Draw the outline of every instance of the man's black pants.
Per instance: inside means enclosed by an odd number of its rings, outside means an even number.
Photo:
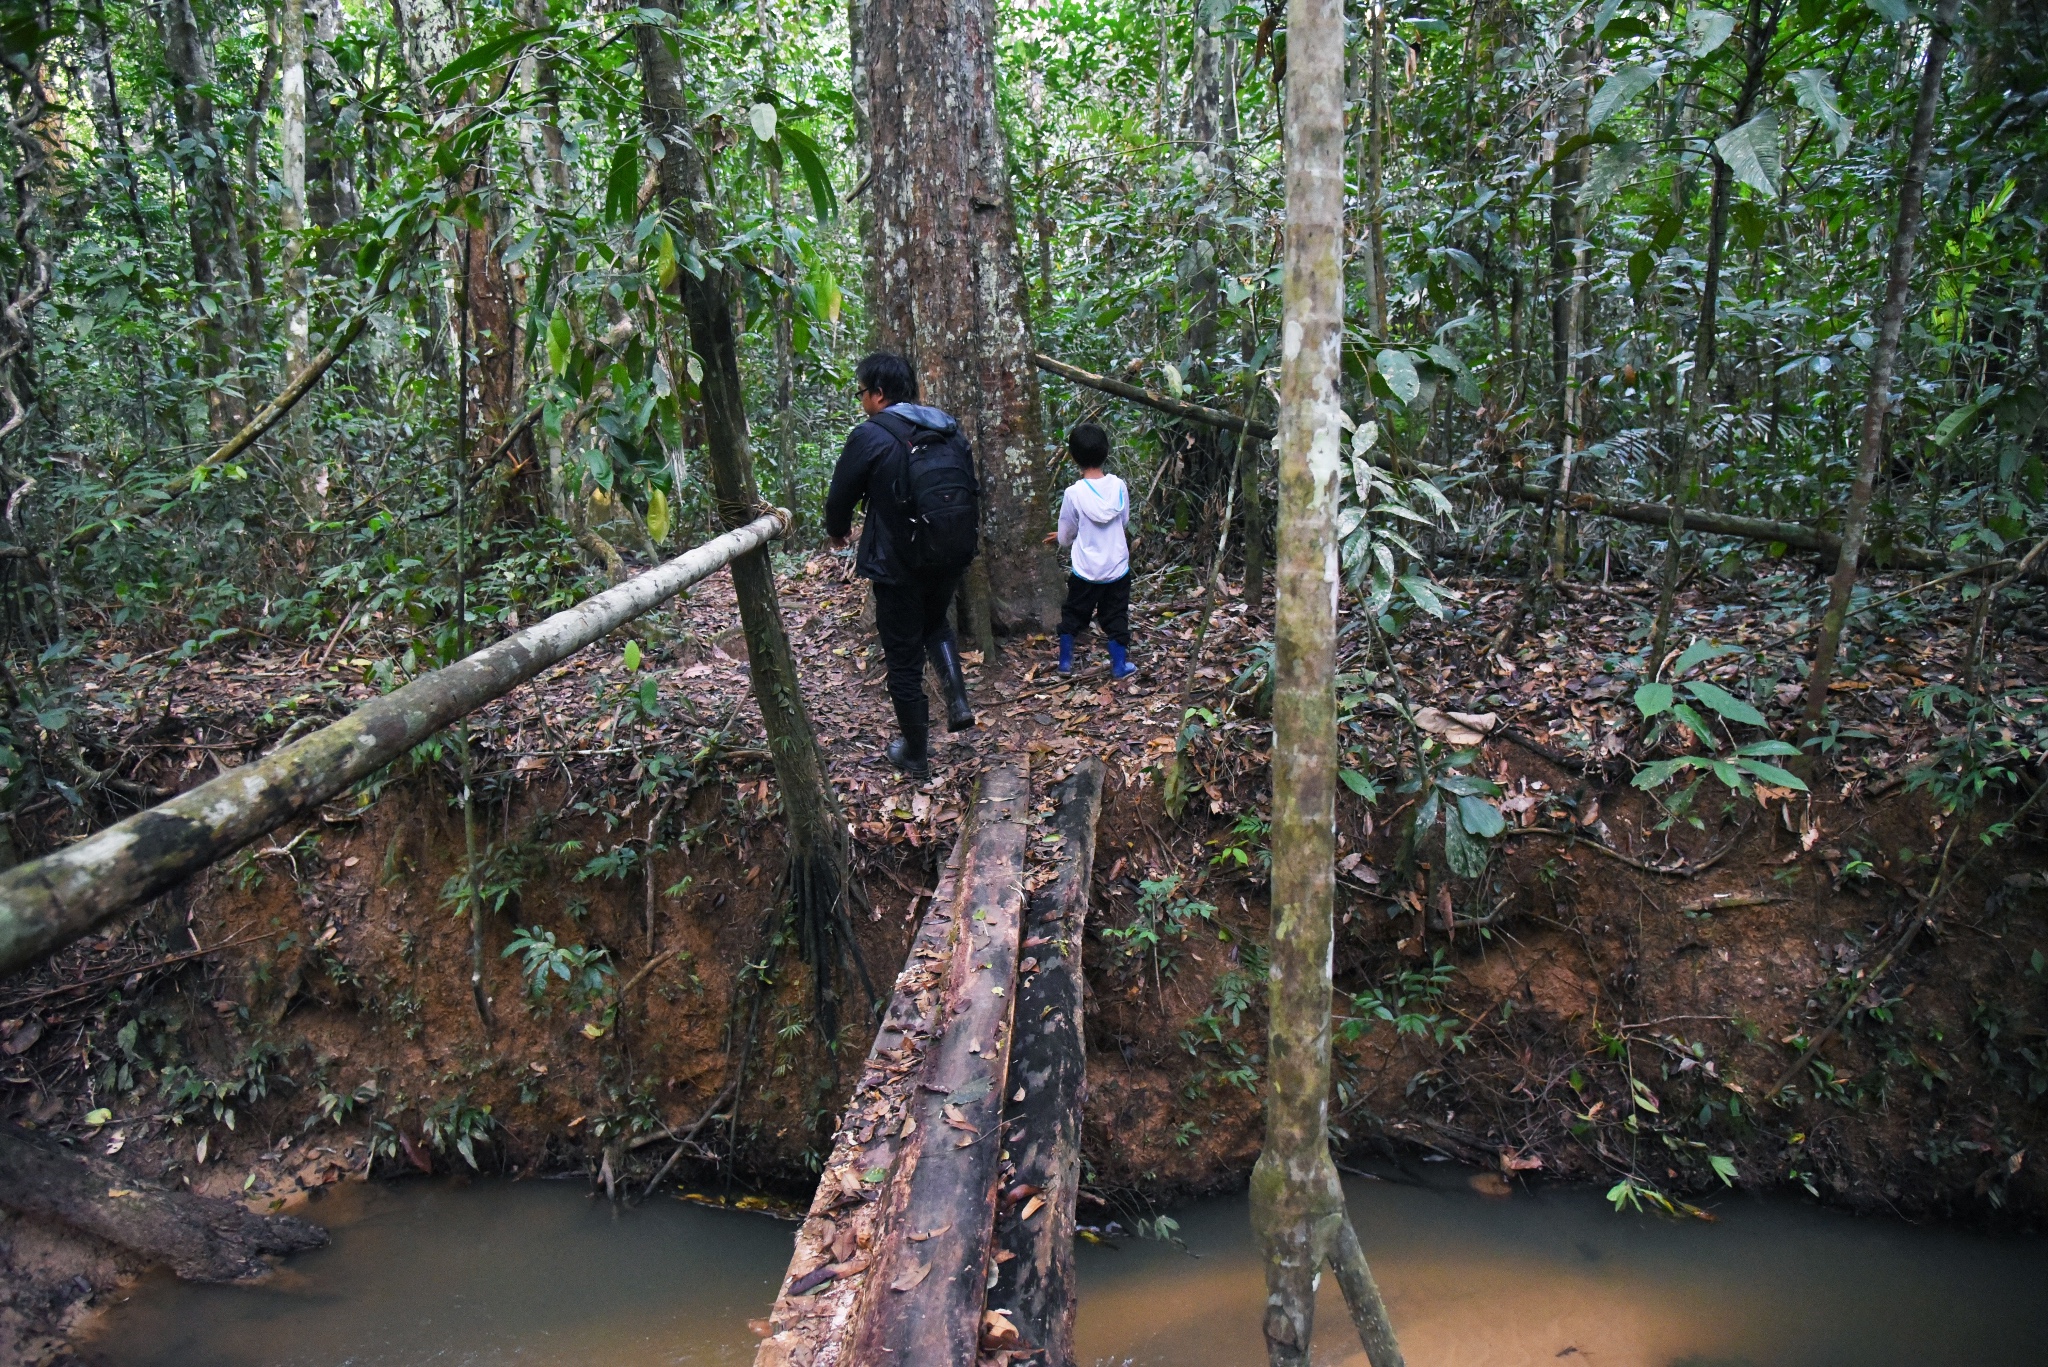
[[[1117,580],[1105,582],[1091,581],[1070,573],[1065,601],[1061,611],[1060,631],[1061,635],[1080,636],[1093,617],[1109,640],[1128,648],[1130,639],[1129,622],[1130,576],[1127,572]]]
[[[928,646],[953,640],[953,630],[946,615],[957,591],[961,576],[959,571],[932,575],[918,582],[903,584],[873,583],[877,634],[886,660],[888,690],[904,735],[924,734],[930,721],[923,679]]]

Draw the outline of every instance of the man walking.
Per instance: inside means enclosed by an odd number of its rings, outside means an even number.
[[[917,383],[909,365],[901,356],[878,351],[861,360],[856,370],[857,397],[868,420],[851,430],[839,458],[825,504],[825,529],[835,550],[847,546],[855,506],[865,504],[866,511],[855,571],[873,584],[877,633],[886,659],[888,688],[901,734],[886,747],[889,763],[916,780],[928,779],[928,709],[923,684],[923,664],[928,657],[947,696],[949,732],[975,725],[948,611],[966,565],[973,557],[978,526],[978,499],[971,454],[955,420],[943,411],[917,403]]]

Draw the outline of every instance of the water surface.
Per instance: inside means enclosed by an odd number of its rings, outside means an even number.
[[[1429,1185],[1352,1181],[1350,1203],[1413,1367],[1570,1367],[2048,1367],[2048,1240],[1977,1236],[1841,1215],[1785,1200],[1729,1199],[1715,1224],[1613,1214],[1595,1192],[1560,1190],[1491,1201],[1470,1192],[1457,1174],[1433,1168]],[[791,1249],[794,1225],[760,1215],[665,1200],[617,1212],[573,1182],[413,1183],[352,1188],[309,1212],[330,1224],[335,1240],[259,1287],[200,1287],[152,1276],[103,1316],[83,1354],[95,1367],[563,1367],[749,1363],[756,1341],[746,1321],[765,1314]],[[1080,1362],[1144,1367],[1254,1367],[1265,1359],[1258,1327],[1264,1291],[1242,1196],[1199,1202],[1177,1213],[1185,1246],[1128,1240],[1078,1249]],[[1332,1280],[1325,1277],[1318,1305],[1317,1364],[1365,1367]]]

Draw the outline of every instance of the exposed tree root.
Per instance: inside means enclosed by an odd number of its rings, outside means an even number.
[[[207,1281],[236,1280],[268,1271],[264,1255],[288,1253],[325,1245],[328,1234],[318,1226],[290,1217],[256,1215],[235,1202],[146,1185],[120,1166],[95,1157],[68,1152],[15,1130],[0,1129],[0,1205],[26,1215],[52,1219],[171,1267],[182,1278]]]

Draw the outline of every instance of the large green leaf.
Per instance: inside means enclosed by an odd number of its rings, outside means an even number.
[[[1413,359],[1406,351],[1390,348],[1379,351],[1374,365],[1394,396],[1404,407],[1414,401],[1421,391],[1421,380]]]
[[[1674,696],[1671,684],[1660,682],[1642,684],[1634,693],[1634,703],[1641,714],[1646,718],[1665,712],[1672,706]]]
[[[1446,612],[1443,604],[1428,581],[1419,576],[1409,575],[1400,577],[1400,583],[1415,603],[1431,616],[1440,620],[1445,618]]]
[[[1930,444],[1938,448],[1945,447],[1959,436],[1965,434],[1984,410],[2004,392],[2001,385],[1994,384],[1988,387],[1974,400],[1953,411],[1939,423],[1929,438]]]
[[[1641,143],[1624,140],[1604,147],[1594,156],[1587,177],[1577,193],[1578,202],[1588,208],[1596,208],[1632,179],[1646,163],[1647,158]]]
[[[1724,135],[1714,143],[1715,150],[1740,182],[1771,198],[1776,198],[1781,170],[1780,136],[1778,120],[1774,111],[1767,109],[1748,122]]]
[[[1732,762],[1736,767],[1777,786],[1789,788],[1795,791],[1808,791],[1806,783],[1794,774],[1778,766],[1753,758],[1736,758]]]
[[[1445,852],[1447,861],[1453,874],[1467,878],[1477,878],[1485,872],[1490,852],[1489,847],[1463,824],[1458,810],[1449,814],[1445,824]]]
[[[1914,9],[1902,0],[1864,0],[1867,7],[1888,21],[1897,24],[1907,23],[1914,16]]]
[[[1736,697],[1717,685],[1701,681],[1687,684],[1686,689],[1695,698],[1728,720],[1752,726],[1762,726],[1766,724],[1764,717],[1754,706]]]
[[[1468,796],[1459,798],[1457,803],[1460,820],[1469,833],[1481,839],[1491,839],[1498,836],[1505,828],[1505,819],[1498,807],[1482,798]]]
[[[493,65],[502,57],[554,33],[553,26],[516,30],[480,44],[447,64],[427,79],[428,89],[436,93],[444,94],[466,82],[469,78]]]
[[[784,124],[780,133],[780,142],[796,160],[810,192],[815,216],[821,221],[832,219],[836,213],[837,201],[823,158],[814,140],[801,129]]]
[[[1843,112],[1830,74],[1822,70],[1809,68],[1795,71],[1787,78],[1799,103],[1823,123],[1834,136],[1836,156],[1846,153],[1852,139],[1853,123]]]
[[[1695,640],[1676,660],[1670,670],[1673,677],[1681,676],[1694,666],[1706,660],[1740,652],[1741,647],[1721,644],[1705,640]]]
[[[617,222],[633,217],[637,208],[637,195],[640,178],[640,159],[641,139],[636,135],[621,142],[614,152],[606,179],[604,215],[608,221]]]
[[[1734,31],[1737,21],[1733,15],[1710,9],[1694,9],[1687,14],[1688,54],[1696,59],[1707,56],[1725,44]]]
[[[1604,82],[1593,97],[1588,108],[1587,125],[1589,130],[1596,129],[1617,111],[1655,84],[1661,75],[1661,64],[1648,65],[1634,64],[1622,68]]]
[[[1686,702],[1675,702],[1671,709],[1672,715],[1688,728],[1705,745],[1712,746],[1717,743],[1710,724]]]

